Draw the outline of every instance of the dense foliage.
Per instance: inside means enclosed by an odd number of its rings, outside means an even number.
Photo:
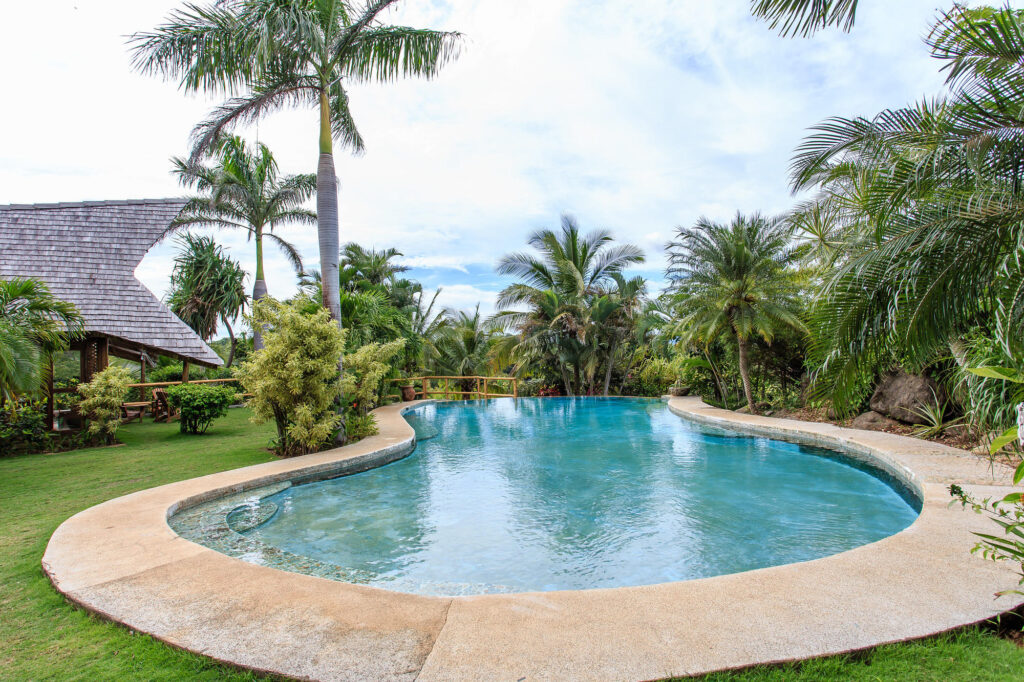
[[[178,410],[181,433],[198,434],[205,433],[214,420],[226,415],[228,407],[237,401],[237,392],[231,387],[208,384],[189,383],[167,388],[168,402]]]
[[[67,349],[69,343],[82,334],[83,322],[76,308],[71,304],[57,299],[42,282],[32,279],[0,279],[0,402],[14,398],[21,394],[37,392],[42,386],[44,369],[53,355]]]

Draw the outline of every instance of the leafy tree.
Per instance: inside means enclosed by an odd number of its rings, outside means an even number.
[[[335,411],[335,405],[341,394],[337,367],[344,348],[344,333],[333,322],[328,311],[302,295],[286,305],[268,296],[253,304],[249,321],[252,326],[262,325],[264,332],[264,348],[254,353],[238,370],[239,379],[246,392],[253,394],[248,403],[254,414],[253,419],[257,424],[273,418],[277,428],[276,452],[286,456],[299,455],[318,450],[329,443],[343,421]]]
[[[81,384],[76,388],[82,397],[78,408],[88,421],[87,436],[95,442],[113,444],[116,439],[116,433],[121,423],[120,407],[128,394],[130,385],[134,380],[131,374],[126,368],[112,365],[94,375],[90,382]]]
[[[399,0],[373,0],[360,7],[346,0],[222,0],[206,6],[189,5],[172,13],[168,21],[152,32],[133,35],[134,63],[139,71],[178,79],[185,92],[204,91],[218,93],[225,90],[236,95],[221,106],[194,130],[194,160],[235,124],[254,122],[279,108],[300,106],[317,108],[320,116],[317,194],[321,271],[325,274],[324,303],[335,320],[341,319],[337,282],[339,247],[337,186],[333,157],[334,139],[356,152],[362,152],[364,144],[349,110],[348,84],[390,80],[410,76],[432,77],[460,52],[461,36],[457,33],[384,25],[379,17]]]
[[[84,322],[74,305],[60,300],[53,296],[46,285],[38,280],[17,278],[6,280],[0,279],[0,400],[14,399],[17,395],[38,391],[42,384],[44,366],[54,354],[66,350],[71,341],[82,335]]]
[[[175,258],[175,265],[171,277],[171,291],[167,302],[172,311],[195,331],[203,340],[208,340],[216,333],[218,321],[224,324],[230,339],[229,355],[225,365],[231,367],[237,344],[231,324],[243,310],[248,300],[244,285],[245,273],[238,262],[232,259],[209,237],[186,234],[179,240],[183,251]]]
[[[790,230],[783,221],[769,219],[757,214],[748,217],[738,214],[728,225],[713,222],[703,217],[691,228],[678,227],[676,239],[670,244],[670,266],[667,273],[673,283],[682,316],[676,321],[680,336],[707,344],[715,340],[724,332],[729,332],[737,340],[738,362],[745,397],[751,414],[757,412],[751,384],[749,359],[751,339],[756,334],[769,343],[777,330],[785,326],[804,330],[790,266],[796,262],[798,255],[791,243]]]
[[[174,170],[183,186],[199,191],[201,196],[191,198],[170,226],[169,232],[191,227],[211,227],[244,230],[254,242],[256,250],[256,269],[252,294],[252,300],[258,300],[267,294],[264,270],[264,239],[274,243],[292,263],[298,274],[303,271],[301,256],[294,246],[273,232],[275,228],[291,223],[316,224],[316,214],[302,207],[316,190],[316,177],[312,175],[291,175],[280,177],[277,163],[268,147],[260,142],[253,151],[239,136],[227,136],[211,150],[217,160],[214,165],[204,165],[181,158],[173,158]],[[254,332],[254,344],[257,349],[263,345],[257,328]]]

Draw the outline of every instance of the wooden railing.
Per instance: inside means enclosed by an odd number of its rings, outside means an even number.
[[[477,398],[518,397],[518,379],[513,377],[455,376],[423,376],[419,377],[392,379],[391,383],[396,384],[418,386],[414,397],[424,399],[436,396],[442,396],[446,399],[450,399],[454,396],[461,398],[468,396],[473,396]],[[491,382],[505,382],[511,385],[511,393],[491,393]],[[475,390],[465,391],[460,388],[461,383],[470,381],[474,382]],[[433,381],[443,381],[443,386],[435,388],[430,387]]]

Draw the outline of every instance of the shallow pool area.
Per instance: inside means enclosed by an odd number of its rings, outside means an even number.
[[[670,413],[661,401],[632,399],[548,398],[432,404],[405,415],[420,440],[412,455],[382,467],[354,475],[287,487],[220,507],[218,514],[228,513],[229,533],[246,549],[233,553],[250,561],[411,593],[442,595],[586,589],[682,581],[819,558],[887,537],[912,524],[919,510],[918,500],[897,481],[832,451],[773,440],[712,431]]]

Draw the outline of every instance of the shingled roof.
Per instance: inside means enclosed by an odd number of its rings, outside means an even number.
[[[44,281],[56,297],[74,303],[84,318],[87,332],[123,339],[163,354],[205,365],[221,365],[221,359],[198,335],[167,308],[134,275],[135,269],[184,205],[184,199],[159,199],[0,206],[0,278],[31,277]]]

